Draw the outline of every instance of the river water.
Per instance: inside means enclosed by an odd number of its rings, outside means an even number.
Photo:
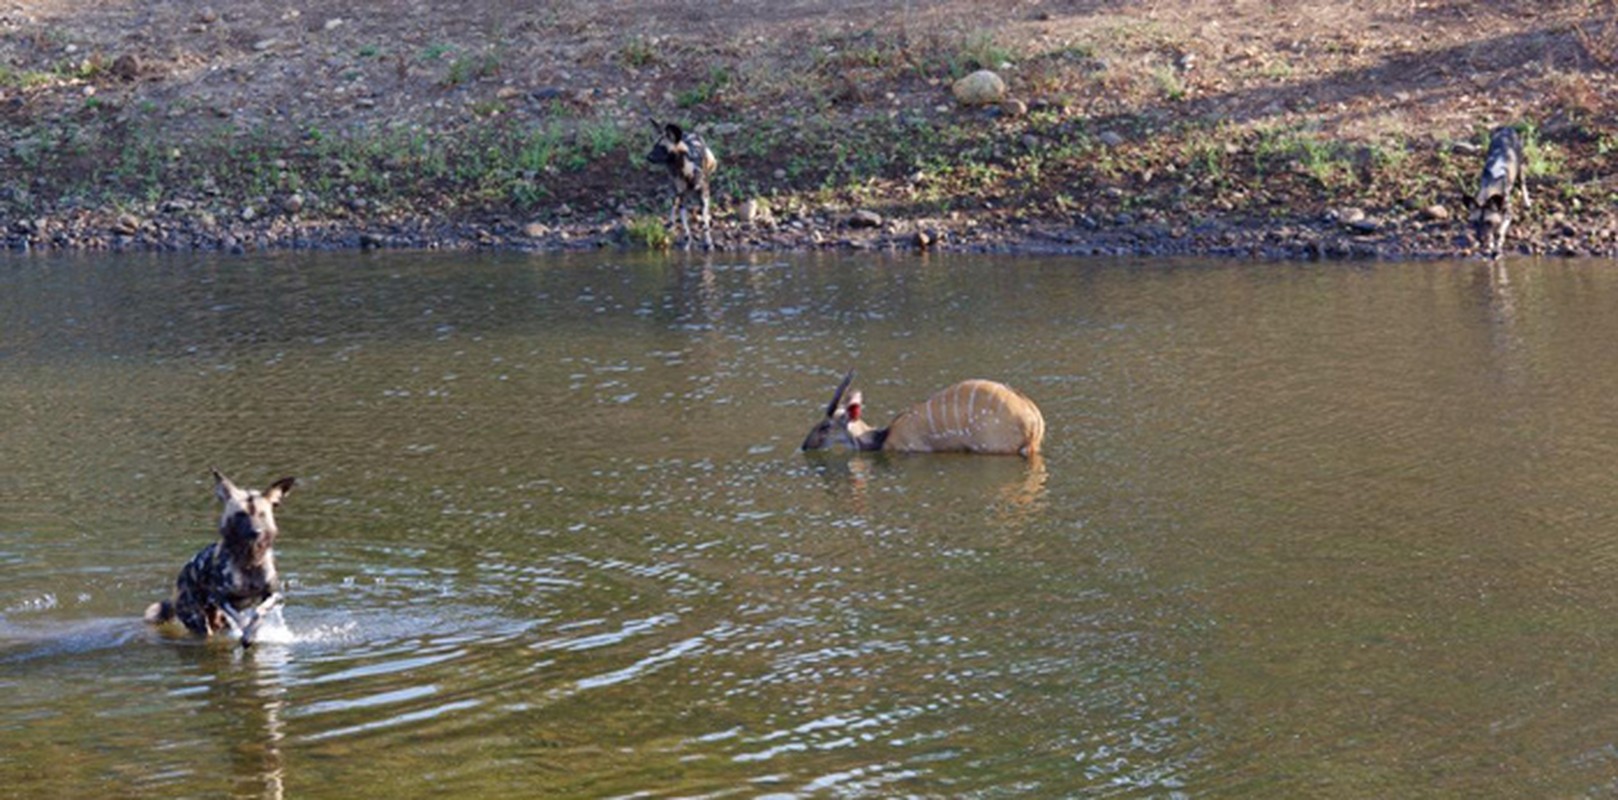
[[[24,797],[1169,797],[1614,796],[1618,774],[1618,268],[1599,262],[1301,265],[995,258],[545,257],[378,253],[306,256],[23,258],[0,263],[0,795]],[[279,509],[278,559],[289,597],[281,618],[252,651],[162,636],[138,620],[215,528],[210,465],[255,488],[292,474],[300,483]],[[801,454],[795,449],[850,366],[877,420],[967,376],[1000,379],[1032,396],[1048,420],[1044,458]]]

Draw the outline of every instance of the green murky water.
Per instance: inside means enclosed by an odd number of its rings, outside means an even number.
[[[1368,267],[988,259],[546,258],[387,254],[228,259],[131,257],[0,262],[0,787],[27,797],[1188,796],[1611,796],[1618,789],[1618,270],[1610,263],[1419,264]],[[212,532],[211,464],[253,487],[292,473],[301,483],[280,510],[279,564],[289,584],[283,629],[253,652],[160,638],[137,619]],[[957,378],[992,377],[1021,388],[1042,406],[1049,428],[1044,459],[805,457],[794,450],[848,366],[857,364],[870,415],[883,418]]]

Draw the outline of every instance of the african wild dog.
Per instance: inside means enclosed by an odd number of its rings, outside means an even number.
[[[178,619],[193,635],[210,636],[228,627],[240,633],[243,648],[253,645],[263,616],[282,601],[272,548],[278,532],[272,511],[294,486],[294,477],[281,478],[263,492],[240,489],[215,469],[215,493],[225,506],[219,525],[220,539],[200,550],[180,572],[172,596],[148,607],[144,619],[156,625]]]
[[[1478,191],[1475,196],[1465,198],[1471,210],[1471,222],[1475,238],[1480,246],[1485,247],[1493,258],[1501,254],[1512,218],[1509,206],[1510,194],[1514,186],[1520,185],[1524,207],[1532,207],[1523,170],[1524,158],[1521,140],[1515,128],[1504,126],[1493,129]]]
[[[683,226],[685,237],[685,248],[689,251],[691,244],[691,233],[685,201],[688,195],[695,193],[701,198],[705,248],[712,250],[710,207],[710,177],[717,167],[717,160],[713,152],[697,134],[684,132],[679,126],[672,123],[660,125],[653,119],[652,124],[659,129],[659,138],[647,156],[649,162],[665,165],[671,178],[674,194],[670,223],[672,228],[677,218]]]

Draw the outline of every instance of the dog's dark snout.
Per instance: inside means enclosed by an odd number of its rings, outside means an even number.
[[[230,533],[236,536],[246,538],[255,538],[260,532],[255,522],[254,517],[245,511],[237,511],[231,515],[227,523]]]

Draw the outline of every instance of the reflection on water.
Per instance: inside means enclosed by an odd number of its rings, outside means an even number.
[[[18,795],[175,797],[616,796],[1337,796],[1610,794],[1618,739],[1607,675],[1616,674],[1613,520],[1618,519],[1609,346],[1618,273],[1601,264],[1512,262],[1340,267],[1035,260],[539,258],[383,254],[375,257],[31,259],[0,264],[0,412],[8,469],[0,472],[0,778]],[[301,487],[277,512],[287,604],[254,649],[160,637],[137,622],[216,523],[206,469],[214,464],[250,482],[296,473]],[[918,397],[964,377],[991,377],[1023,388],[1044,410],[1049,430],[1041,459],[796,452],[830,385],[855,366],[874,397]]]

